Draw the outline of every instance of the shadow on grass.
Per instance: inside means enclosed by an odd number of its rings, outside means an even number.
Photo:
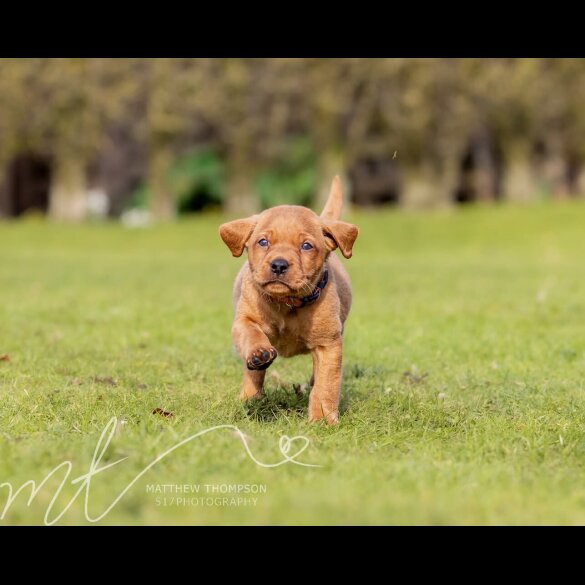
[[[265,386],[263,397],[244,404],[244,410],[247,417],[257,422],[270,422],[282,417],[292,417],[306,420],[309,396],[311,389],[307,384],[284,383],[279,379],[274,386],[268,382]],[[340,407],[340,416],[344,414],[354,402],[364,401],[368,399],[367,393],[361,392],[372,380],[378,380],[385,371],[384,367],[366,367],[353,363],[344,369]]]
[[[269,387],[265,388],[263,397],[246,403],[245,408],[248,417],[257,422],[269,422],[275,420],[283,415],[295,417],[302,417],[306,416],[309,395],[308,390],[305,393],[300,390],[299,385],[279,385],[274,388]]]
[[[262,398],[254,400],[245,404],[244,408],[247,416],[251,419],[257,422],[268,422],[273,421],[283,416],[306,419],[311,388],[306,384],[301,385],[297,384],[280,384],[275,387],[265,387],[264,394]],[[342,393],[340,405],[340,415],[344,414],[348,407],[348,395]]]

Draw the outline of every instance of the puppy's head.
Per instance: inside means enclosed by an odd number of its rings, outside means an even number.
[[[326,205],[325,210],[330,210],[328,214],[319,216],[309,209],[298,206],[278,206],[246,219],[236,220],[220,226],[220,235],[234,256],[239,257],[247,248],[249,263],[252,275],[257,286],[267,293],[274,296],[304,296],[311,293],[322,272],[323,265],[329,253],[338,247],[345,258],[351,258],[352,248],[358,234],[358,227],[334,218],[331,205]]]

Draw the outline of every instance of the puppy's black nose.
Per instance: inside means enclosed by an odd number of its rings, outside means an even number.
[[[273,273],[277,275],[281,275],[285,273],[288,269],[289,265],[288,261],[282,258],[275,258],[271,263],[271,269]]]

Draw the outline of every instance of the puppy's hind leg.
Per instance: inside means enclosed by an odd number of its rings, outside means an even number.
[[[313,422],[324,419],[328,424],[336,424],[339,419],[339,407],[341,384],[342,350],[342,343],[340,338],[339,341],[328,346],[315,347],[312,352],[314,368],[314,383],[309,400],[309,421]]]

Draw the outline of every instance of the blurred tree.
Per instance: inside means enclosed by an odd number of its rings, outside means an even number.
[[[253,180],[260,163],[256,154],[264,128],[265,116],[263,100],[258,90],[262,87],[260,80],[266,63],[253,59],[225,59],[220,62],[221,71],[215,78],[224,99],[217,102],[221,107],[221,111],[215,111],[215,120],[219,122],[218,127],[221,148],[227,159],[228,178],[226,198],[226,207],[232,214],[247,215],[257,211],[259,202],[253,187]]]
[[[304,97],[308,111],[307,120],[308,130],[314,143],[318,159],[318,175],[316,207],[321,210],[327,198],[333,177],[338,174],[344,182],[344,198],[349,198],[349,183],[347,177],[347,159],[346,120],[352,106],[357,81],[355,76],[360,60],[354,59],[316,59],[306,59],[304,70]]]
[[[23,59],[7,60],[3,65],[0,77],[0,102],[3,139],[0,144],[0,158],[4,163],[18,153],[37,153],[50,156],[52,166],[49,212],[53,219],[68,221],[82,221],[87,214],[87,167],[102,147],[105,127],[125,115],[127,103],[137,90],[129,70],[130,60],[53,58],[55,59]]]
[[[466,144],[472,108],[463,90],[465,84],[459,59],[401,59],[382,61],[376,73],[380,85],[379,112],[381,120],[378,136],[391,137],[401,170],[403,187],[402,199],[406,205],[416,207],[451,203],[459,180],[460,163]]]
[[[168,181],[168,177],[173,157],[172,147],[177,135],[181,130],[181,116],[176,108],[179,95],[174,91],[176,81],[177,59],[157,58],[152,61],[148,70],[147,105],[146,119],[147,129],[148,175],[148,182],[150,193],[150,210],[156,220],[163,221],[174,218],[176,214],[176,202]]]
[[[543,162],[541,176],[546,191],[558,198],[564,198],[579,191],[579,178],[585,156],[585,144],[583,140],[585,133],[585,115],[582,105],[582,96],[585,89],[585,59],[555,59],[539,59],[539,86],[538,107],[536,111],[536,134],[538,143],[541,147]]]
[[[258,208],[258,199],[254,192],[253,183],[254,177],[261,163],[261,137],[266,135],[266,114],[262,80],[268,61],[257,59],[235,59],[229,58],[197,60],[199,75],[206,81],[194,98],[195,110],[204,123],[211,127],[220,150],[227,163],[227,178],[225,200],[225,207],[231,213],[237,215],[246,215],[254,213]]]
[[[469,188],[472,200],[487,202],[494,202],[500,195],[499,180],[499,164],[497,158],[498,147],[495,124],[492,118],[499,102],[500,87],[505,83],[505,78],[508,72],[502,59],[462,59],[460,63],[462,79],[462,89],[471,108],[470,117],[468,151],[470,181]]]
[[[25,148],[24,129],[28,108],[26,88],[29,71],[24,60],[20,59],[4,59],[0,68],[0,200],[0,216],[11,216],[14,212],[14,205],[8,190],[8,165],[14,155]]]
[[[490,101],[489,119],[502,145],[505,162],[503,182],[503,192],[507,199],[519,201],[528,201],[536,197],[538,190],[534,164],[534,147],[536,136],[536,119],[542,95],[539,59],[503,59],[495,63],[494,81],[490,87],[493,91],[493,97]]]
[[[87,211],[87,166],[92,155],[99,146],[100,117],[94,106],[96,85],[89,61],[85,59],[42,59],[34,93],[37,101],[35,108],[40,113],[35,127],[39,133],[35,141],[38,148],[45,152],[50,152],[52,157],[52,179],[51,183],[49,213],[54,220],[79,221],[85,219]]]
[[[88,174],[110,142],[128,137],[146,146],[148,191],[152,214],[161,221],[175,216],[179,199],[169,179],[174,159],[210,148],[220,156],[228,170],[222,200],[231,214],[253,214],[262,202],[256,192],[261,185],[263,204],[284,199],[293,191],[304,200],[313,182],[321,206],[335,174],[345,175],[350,168],[373,161],[390,161],[393,169],[381,178],[394,181],[399,169],[401,176],[401,201],[410,206],[446,204],[455,199],[493,201],[501,193],[513,200],[530,200],[542,192],[561,197],[585,189],[585,112],[580,104],[585,85],[585,60],[577,59],[121,59],[4,59],[0,71],[0,162],[4,167],[18,155],[45,157],[52,165],[49,214],[56,219],[77,221],[86,217]]]
[[[125,207],[134,189],[145,179],[147,169],[144,124],[146,116],[146,62],[141,59],[92,59],[90,64],[95,78],[93,104],[95,114],[100,120],[100,132],[96,147],[90,158],[88,173],[88,179],[90,194],[100,192],[107,196],[106,208],[108,213],[117,216]]]
[[[195,106],[202,86],[205,82],[198,70],[198,61],[192,59],[158,58],[146,61],[147,80],[146,93],[147,97],[146,116],[146,139],[148,151],[148,183],[150,195],[150,208],[153,215],[159,222],[171,219],[176,216],[178,202],[176,193],[172,191],[169,174],[179,144],[188,134],[194,124]]]

